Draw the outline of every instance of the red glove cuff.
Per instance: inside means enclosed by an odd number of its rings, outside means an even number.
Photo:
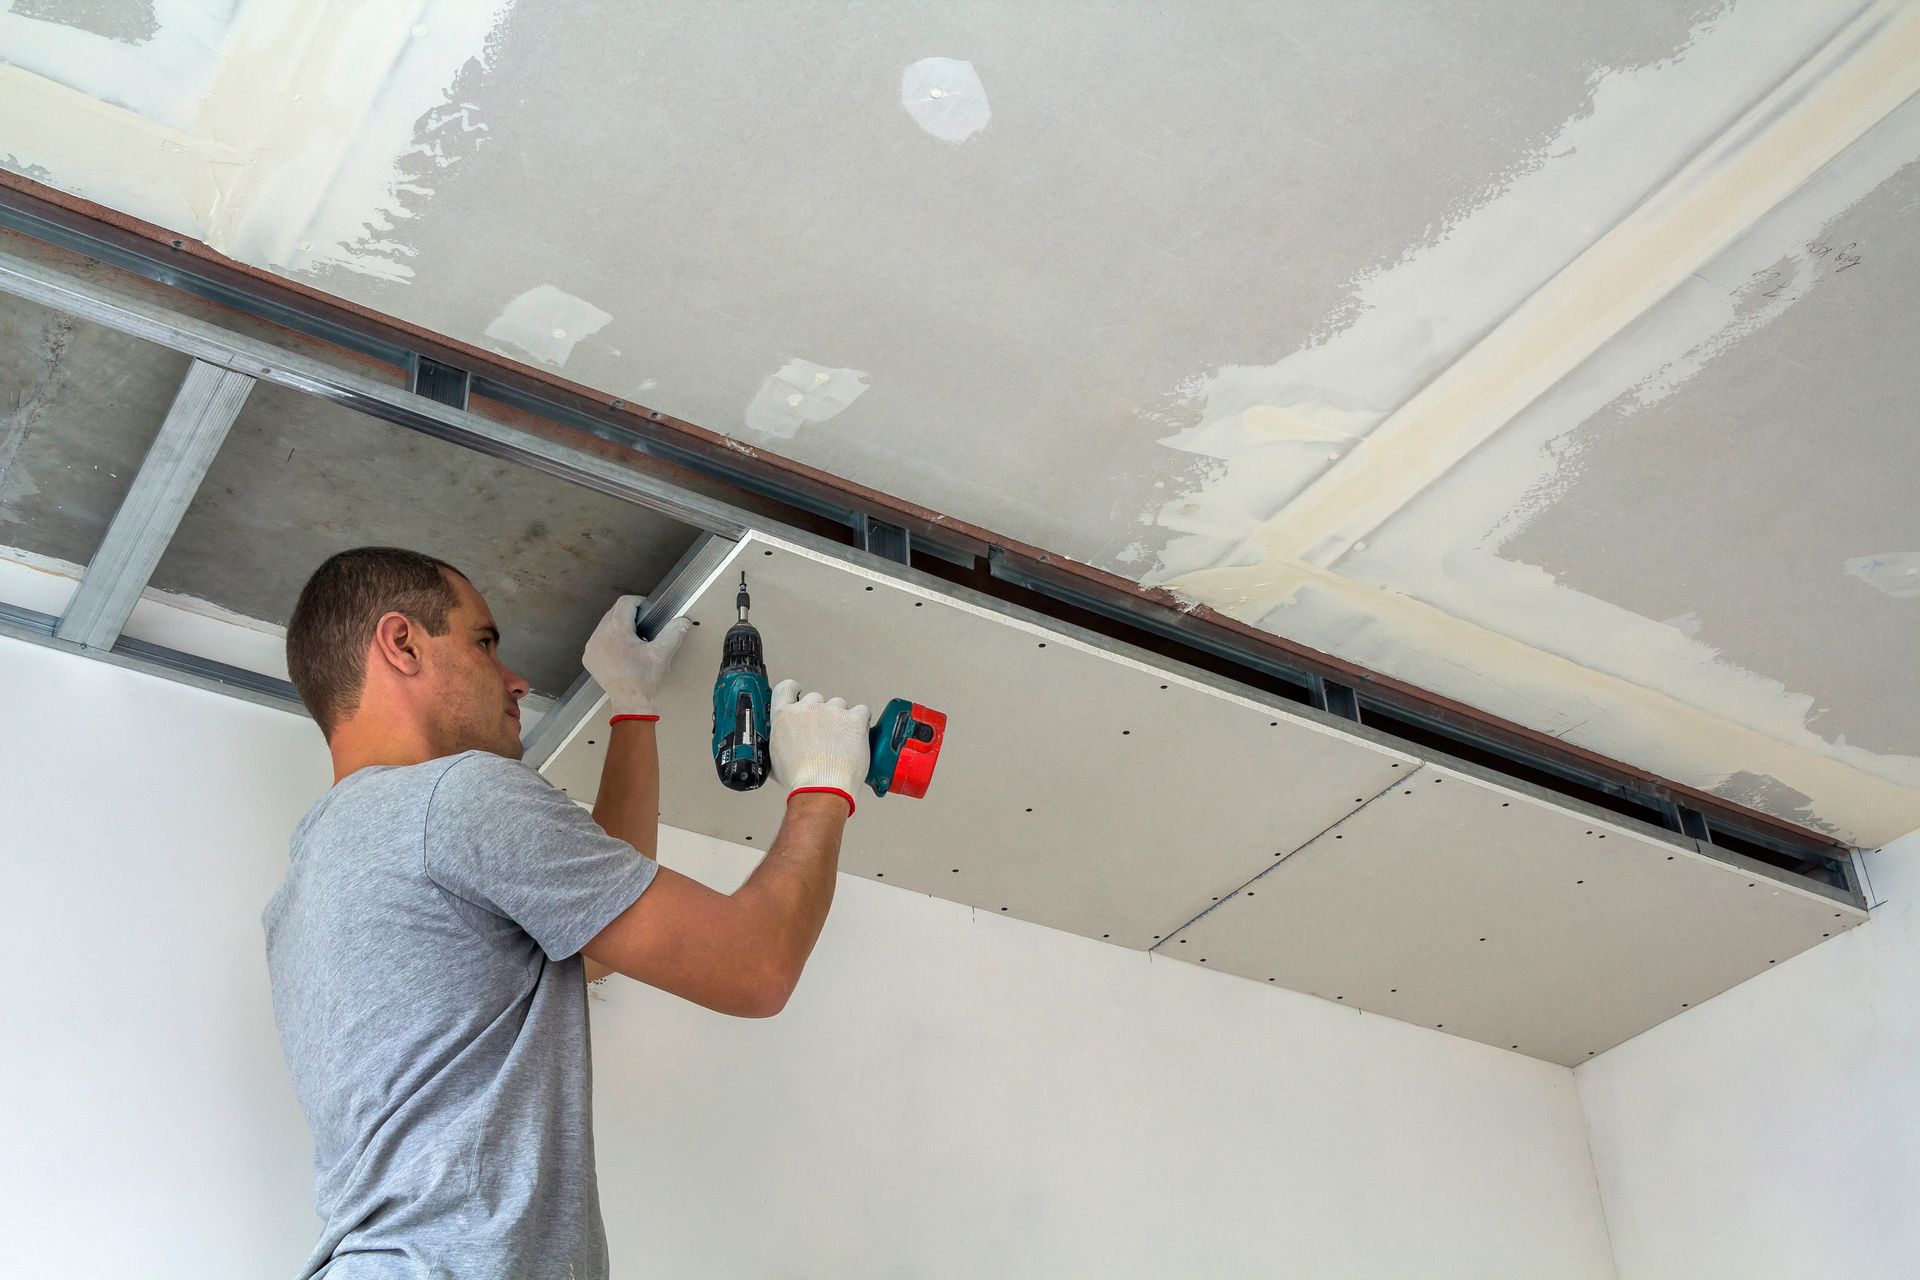
[[[656,714],[621,714],[610,717],[609,725],[616,724],[623,721],[641,721],[654,722],[659,720],[660,716]]]
[[[849,806],[849,819],[856,810],[854,799],[848,792],[834,787],[814,786],[796,788],[789,793],[789,802],[795,795],[810,793],[823,793],[835,795],[846,801]]]

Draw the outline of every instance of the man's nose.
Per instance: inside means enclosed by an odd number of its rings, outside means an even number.
[[[524,698],[530,690],[530,683],[518,674],[509,669],[505,672],[507,692],[516,702]]]

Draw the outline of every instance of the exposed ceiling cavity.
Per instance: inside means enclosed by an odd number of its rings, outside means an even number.
[[[1911,301],[1920,281],[1920,4],[1912,0],[1623,0],[1575,6],[1496,0],[1459,4],[1013,5],[539,6],[503,0],[289,6],[262,0],[155,0],[109,20],[99,5],[36,0],[0,15],[0,164],[373,309],[1135,580],[1589,748],[1860,843],[1920,824],[1920,519]],[[513,572],[516,530],[560,514],[474,504],[420,472],[422,509]]]

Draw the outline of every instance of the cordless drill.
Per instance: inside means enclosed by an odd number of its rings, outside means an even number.
[[[736,600],[737,620],[724,637],[721,663],[714,687],[712,749],[718,776],[725,787],[742,792],[760,788],[770,775],[770,692],[761,635],[749,621],[750,600],[743,571]],[[865,782],[878,797],[894,794],[918,798],[925,796],[942,746],[947,718],[943,713],[900,698],[891,699],[869,731],[870,763]]]
[[[751,791],[763,785],[770,773],[770,689],[765,665],[763,643],[759,632],[749,621],[750,600],[743,571],[736,600],[737,620],[724,637],[721,663],[713,692],[713,727],[712,750],[720,782],[735,791]]]

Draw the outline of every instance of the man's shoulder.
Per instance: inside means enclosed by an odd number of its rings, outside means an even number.
[[[430,783],[427,793],[429,819],[460,810],[481,809],[542,796],[553,790],[552,786],[532,768],[520,761],[484,750],[474,750],[435,760],[418,767],[429,771]]]

